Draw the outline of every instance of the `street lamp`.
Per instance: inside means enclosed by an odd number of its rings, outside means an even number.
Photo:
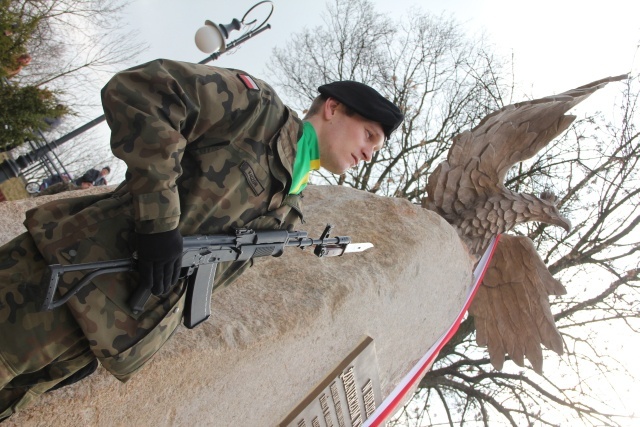
[[[274,7],[271,1],[267,0],[258,2],[249,9],[240,20],[234,18],[230,24],[222,25],[206,20],[205,25],[196,32],[195,41],[198,48],[202,51],[210,55],[198,63],[204,64],[216,59],[223,53],[232,49],[242,43],[271,27],[267,22],[273,13]],[[12,178],[20,176],[23,170],[45,157],[55,148],[104,121],[106,117],[103,115],[69,133],[35,150],[20,156],[15,160],[10,158],[0,161],[0,183]],[[251,15],[259,9],[268,13],[258,26],[258,19],[252,19]],[[231,42],[227,42],[230,31],[243,31],[242,35]]]
[[[195,35],[195,44],[201,51],[211,55],[200,62],[202,64],[217,59],[220,54],[235,47],[256,35],[272,27],[267,22],[270,18],[273,12],[274,7],[272,1],[266,0],[257,3],[250,8],[240,20],[234,18],[229,24],[216,24],[209,20],[205,20],[205,25],[199,28]],[[269,8],[266,18],[257,26],[258,19],[250,19],[251,13],[264,5]],[[227,43],[229,37],[229,33],[234,30],[244,30],[245,32],[235,40]]]
[[[204,26],[197,30],[195,37],[196,46],[203,52],[209,54],[218,51],[223,53],[226,49],[226,40],[229,36],[229,32],[232,30],[239,30],[241,27],[241,22],[234,18],[230,24],[226,25],[219,24],[217,25],[207,19]]]

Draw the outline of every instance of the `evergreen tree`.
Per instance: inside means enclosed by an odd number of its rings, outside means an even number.
[[[0,151],[7,151],[21,145],[28,139],[35,138],[37,130],[44,130],[55,120],[70,112],[67,108],[60,104],[55,92],[32,85],[21,85],[10,79],[20,73],[22,67],[28,66],[31,59],[27,46],[40,21],[40,17],[24,14],[24,9],[20,7],[20,2],[13,0],[0,0]]]

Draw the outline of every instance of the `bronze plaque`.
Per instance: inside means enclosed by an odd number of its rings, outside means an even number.
[[[327,375],[315,389],[310,392],[294,410],[281,422],[278,426],[307,427],[356,427],[362,425],[367,418],[372,415],[377,406],[382,402],[379,379],[377,361],[373,339],[367,336],[362,341],[338,366]]]

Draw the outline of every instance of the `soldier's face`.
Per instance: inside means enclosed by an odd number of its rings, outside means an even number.
[[[347,115],[342,104],[330,98],[325,103],[324,115],[325,119],[322,131],[318,132],[320,163],[323,168],[335,174],[342,174],[350,168],[357,166],[362,161],[370,161],[374,152],[380,150],[384,143],[384,135],[382,127],[379,123],[368,120],[357,114]]]

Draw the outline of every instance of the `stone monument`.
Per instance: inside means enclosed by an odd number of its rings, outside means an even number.
[[[158,425],[265,426],[281,424],[323,381],[327,383],[329,403],[349,422],[366,417],[365,400],[379,403],[455,318],[471,283],[472,261],[454,229],[436,214],[401,199],[385,198],[344,187],[308,186],[304,200],[305,223],[298,228],[318,236],[328,222],[335,226],[334,234],[350,235],[354,242],[371,242],[376,246],[362,253],[322,259],[309,252],[289,247],[281,258],[261,259],[234,284],[212,295],[212,315],[207,322],[190,331],[182,326],[150,363],[126,383],[120,383],[103,369],[83,381],[43,395],[35,404],[5,421],[6,426],[67,425]],[[56,195],[0,204],[0,216],[12,219],[11,229],[3,229],[3,244],[21,230],[18,225],[25,209]],[[350,391],[357,391],[358,406],[346,398],[345,384]],[[331,383],[341,403],[335,406],[331,395]]]
[[[570,125],[574,118],[564,113],[608,82],[627,77],[622,76],[600,80],[559,95],[511,105],[487,116],[477,127],[456,137],[448,156],[429,178],[428,196],[420,207],[401,199],[387,198],[343,187],[309,186],[305,192],[306,223],[298,227],[315,236],[329,223],[335,225],[335,234],[350,235],[355,242],[372,242],[375,248],[362,253],[318,260],[309,252],[289,248],[281,258],[262,259],[234,284],[213,294],[211,318],[193,331],[181,328],[151,361],[127,383],[120,383],[101,369],[88,379],[42,396],[34,405],[5,421],[6,426],[67,425],[209,425],[214,426],[253,425],[360,425],[455,319],[471,285],[473,267],[493,236],[507,232],[520,222],[541,221],[567,228],[571,225],[556,210],[554,194],[535,196],[511,192],[502,185],[506,172],[514,164],[532,156]],[[538,372],[542,369],[541,344],[561,354],[562,344],[548,305],[548,296],[564,293],[562,285],[552,277],[527,237],[504,235],[470,311],[476,320],[478,344],[488,346],[492,362],[499,370],[507,354],[521,366],[526,356]],[[10,219],[2,229],[1,244],[23,231],[20,225],[25,210],[56,195],[18,202],[0,202],[0,216]]]

